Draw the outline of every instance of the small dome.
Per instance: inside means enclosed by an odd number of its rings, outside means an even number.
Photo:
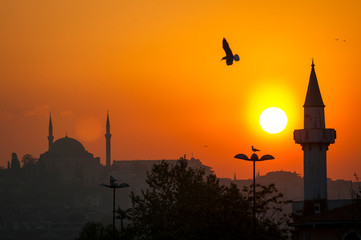
[[[76,139],[70,138],[66,136],[67,137],[61,138],[59,139],[54,142],[52,148],[50,152],[59,156],[80,156],[86,154],[87,154],[87,152],[82,144],[78,141]]]

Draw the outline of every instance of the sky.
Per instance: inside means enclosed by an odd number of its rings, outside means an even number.
[[[51,111],[55,140],[67,135],[80,141],[88,151],[101,158],[101,162],[105,165],[105,132],[106,114],[109,109],[113,160],[158,159],[176,159],[183,156],[199,158],[203,164],[213,167],[217,176],[246,179],[252,177],[252,163],[232,158],[239,153],[251,155],[251,144],[262,151],[258,155],[273,154],[275,160],[256,163],[257,171],[262,175],[270,171],[295,171],[303,176],[303,153],[300,145],[296,145],[293,139],[293,130],[303,128],[303,108],[313,57],[317,77],[325,106],[326,127],[337,129],[337,142],[329,147],[327,162],[328,178],[352,180],[355,172],[361,175],[361,165],[359,156],[361,129],[360,93],[361,65],[361,2],[357,0],[313,1],[258,0],[254,1],[180,0],[109,0],[105,1],[75,0],[0,0],[0,165],[5,166],[15,151],[20,158],[26,153],[37,157],[47,151],[48,122]],[[269,134],[261,129],[258,119],[263,110],[269,107],[280,107],[288,115],[288,126],[280,134]],[[233,52],[239,54],[241,60],[228,67],[221,58],[225,55],[221,45],[225,36]]]

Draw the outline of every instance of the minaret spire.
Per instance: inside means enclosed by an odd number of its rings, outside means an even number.
[[[110,126],[109,115],[109,111],[107,111],[107,115],[106,128],[106,132],[105,136],[106,140],[106,166],[109,167],[111,166],[111,141]]]
[[[311,72],[304,106],[304,129],[294,130],[294,139],[296,143],[301,145],[304,153],[304,214],[312,214],[321,212],[327,209],[327,159],[326,155],[329,145],[334,143],[336,138],[336,130],[325,128],[324,105],[318,83],[314,67],[314,63],[312,59]]]
[[[106,129],[106,133],[109,134],[110,134],[110,128],[109,115],[109,111],[107,111],[107,116]]]
[[[51,114],[50,112],[49,123],[49,128],[48,143],[48,150],[49,152],[52,148],[54,138],[53,133],[53,128],[52,123]]]
[[[322,98],[318,83],[316,75],[314,65],[315,67],[314,61],[312,58],[311,71],[311,72],[309,80],[308,88],[304,105],[304,107],[325,107]]]

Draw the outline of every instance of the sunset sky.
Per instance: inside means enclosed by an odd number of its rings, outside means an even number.
[[[14,151],[20,158],[28,152],[36,157],[47,150],[48,122],[51,111],[55,139],[68,136],[79,140],[88,151],[101,158],[101,162],[105,164],[105,130],[106,114],[109,109],[112,139],[112,160],[155,159],[176,159],[186,154],[198,158],[206,165],[212,166],[219,177],[232,177],[235,172],[238,178],[251,178],[252,163],[233,159],[239,153],[251,154],[251,145],[262,150],[260,154],[273,154],[276,160],[256,164],[260,174],[278,170],[295,171],[303,175],[303,153],[300,145],[294,143],[293,130],[303,128],[303,108],[311,67],[311,59],[315,58],[315,68],[325,106],[326,127],[337,129],[337,142],[329,147],[327,163],[328,177],[335,179],[353,179],[354,172],[361,174],[360,142],[361,132],[361,0],[315,1],[276,1],[260,0],[253,1],[177,0],[109,0],[105,1],[37,0],[0,0],[0,165],[5,166]],[[285,111],[289,121],[285,130],[278,134],[269,134],[262,130],[258,121],[260,113],[268,107],[279,107]],[[239,53],[240,61],[228,66],[220,59],[225,55],[222,47],[223,36],[227,39],[234,53]]]

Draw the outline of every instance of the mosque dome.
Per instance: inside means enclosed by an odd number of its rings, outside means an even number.
[[[58,156],[83,156],[89,154],[81,143],[75,139],[65,136],[67,137],[61,138],[59,139],[54,142],[51,150],[51,154],[54,154]]]

